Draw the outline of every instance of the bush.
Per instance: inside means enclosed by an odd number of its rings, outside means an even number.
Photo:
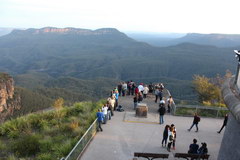
[[[46,153],[51,152],[51,150],[53,143],[51,137],[47,136],[47,137],[42,138],[44,139],[39,140],[39,146],[40,150],[42,153]]]
[[[65,141],[59,145],[55,145],[53,148],[53,149],[55,152],[56,156],[60,158],[63,157],[67,156],[74,146],[70,140],[67,140]]]
[[[72,107],[66,107],[58,111],[57,115],[55,111],[50,111],[38,114],[32,114],[12,120],[6,122],[0,125],[0,159],[4,157],[4,156],[8,156],[9,160],[19,159],[21,157],[22,160],[32,158],[39,160],[59,159],[64,156],[66,156],[79,140],[86,130],[92,123],[96,118],[96,113],[97,109],[101,107],[103,103],[82,102],[84,103],[77,103]],[[12,156],[8,155],[12,154]]]
[[[16,155],[20,157],[24,157],[33,156],[37,154],[40,150],[39,145],[40,147],[39,139],[40,141],[40,137],[35,135],[29,135],[25,134],[20,136],[19,139],[15,140],[11,145],[11,149],[15,154]]]
[[[18,160],[17,157],[13,156],[15,155],[11,155],[9,156],[8,156],[7,160]]]
[[[51,153],[43,153],[38,155],[37,154],[36,160],[51,160],[55,158],[53,158]]]

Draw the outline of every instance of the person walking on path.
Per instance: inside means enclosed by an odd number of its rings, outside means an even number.
[[[159,111],[158,109],[159,113],[159,116],[160,124],[163,124],[164,122],[164,118],[163,120],[164,116],[164,115],[166,111],[166,110],[163,103],[160,103],[159,106]]]
[[[196,131],[194,132],[198,132],[198,124],[200,121],[200,117],[196,114],[198,113],[195,113],[192,125],[191,126],[188,130],[189,132],[195,124],[196,128]]]
[[[163,133],[162,146],[163,148],[164,144],[163,146],[164,143],[166,148],[166,146],[168,137],[169,127],[171,126],[167,125],[166,125]]]
[[[97,115],[97,123],[98,123],[97,127],[97,131],[99,131],[99,128],[102,132],[103,130],[101,126],[102,123],[104,118],[103,112],[101,112],[101,109],[98,109],[98,111],[96,115]]]
[[[193,144],[190,144],[188,153],[191,154],[198,154],[199,145],[197,144],[197,140],[195,139],[193,139]]]
[[[227,124],[228,118],[228,114],[226,114],[224,118],[224,120],[223,124],[221,128],[218,132],[220,134],[222,130]]]
[[[171,124],[172,132],[173,130],[174,137],[172,145],[173,145],[173,150],[175,150],[176,136],[176,128],[174,124]]]

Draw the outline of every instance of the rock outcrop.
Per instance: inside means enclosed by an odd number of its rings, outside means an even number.
[[[113,28],[103,28],[95,30],[84,29],[76,28],[62,28],[48,27],[44,27],[46,28],[36,29],[18,30],[13,30],[12,33],[13,34],[17,35],[26,34],[36,35],[41,34],[50,34],[48,33],[57,34],[64,34],[62,35],[68,34],[72,34],[85,36],[94,35],[94,36],[99,35],[105,35],[120,34],[124,34],[120,32],[117,29]]]
[[[0,73],[0,123],[4,121],[7,117],[11,116],[15,110],[19,110],[21,107],[21,100],[20,96],[18,96],[14,95],[14,81],[12,77],[5,73]]]

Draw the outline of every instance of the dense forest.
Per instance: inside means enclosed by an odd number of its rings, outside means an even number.
[[[107,91],[120,81],[126,81],[130,80],[147,83],[163,82],[167,88],[169,88],[174,96],[179,99],[196,100],[196,95],[192,89],[192,78],[194,74],[203,75],[209,77],[213,77],[217,74],[224,75],[226,70],[229,69],[234,73],[236,64],[232,51],[235,47],[229,48],[217,46],[188,43],[181,43],[174,46],[164,47],[155,47],[143,42],[139,42],[133,39],[113,28],[109,28],[94,30],[78,29],[72,28],[62,29],[52,28],[19,30],[15,30],[7,35],[0,37],[0,71],[11,73],[16,81],[16,85],[27,88],[33,91],[53,99],[60,96],[70,101],[100,98],[107,95]],[[205,35],[205,39],[213,40],[212,36]],[[224,37],[229,39],[229,36]]]

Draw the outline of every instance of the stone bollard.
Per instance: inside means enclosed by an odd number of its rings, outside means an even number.
[[[148,109],[147,104],[143,103],[138,103],[136,110],[136,117],[143,117],[147,118]]]

